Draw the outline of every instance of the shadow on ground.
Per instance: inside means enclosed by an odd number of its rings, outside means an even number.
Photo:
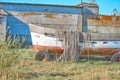
[[[40,73],[32,72],[34,73],[30,72],[27,72],[29,73],[24,73],[20,74],[20,77],[25,77],[23,78],[31,79],[40,77],[44,76],[47,77],[51,77],[49,76],[54,77],[59,76],[63,77],[67,77],[75,74],[69,73]]]

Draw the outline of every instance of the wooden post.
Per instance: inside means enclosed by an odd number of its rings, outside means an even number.
[[[63,32],[64,40],[64,51],[62,55],[62,56],[59,57],[58,61],[78,61],[79,59],[80,53],[79,46],[80,32],[82,32],[82,15],[81,10],[82,10],[80,6],[79,10],[78,19],[76,30],[67,30]]]
[[[79,36],[80,32],[78,31],[64,31],[64,35],[63,33],[64,37],[64,51],[62,55],[62,56],[59,57],[58,61],[78,61],[79,60],[80,52],[78,42],[79,44]]]

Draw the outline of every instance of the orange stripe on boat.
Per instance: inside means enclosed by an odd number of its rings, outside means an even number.
[[[62,49],[59,47],[47,46],[37,45],[33,45],[33,48],[38,51],[39,50],[46,50],[47,49],[51,52],[63,53],[63,49]]]
[[[86,48],[88,49],[83,49],[82,52],[82,54],[87,55],[88,53],[91,54],[102,54],[100,55],[104,54],[108,54],[109,55],[120,51],[118,48],[96,48],[94,49],[90,48]],[[36,51],[40,50],[44,50],[48,49],[50,52],[54,52],[55,54],[55,52],[59,53],[63,53],[64,50],[63,49],[59,47],[47,46],[37,45],[33,45],[33,47]]]
[[[109,54],[107,55],[113,54],[120,51],[120,49],[116,48],[94,48],[96,49],[88,48],[90,49],[86,48],[88,49],[84,49],[82,53],[83,54],[89,54],[87,53],[92,54]]]

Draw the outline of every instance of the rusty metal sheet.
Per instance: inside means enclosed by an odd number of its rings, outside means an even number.
[[[98,15],[96,17],[88,18],[87,21],[88,26],[87,24],[88,28],[88,31],[95,33],[120,33],[120,16],[115,16],[111,15],[111,16],[102,15]]]
[[[120,16],[115,16],[111,15],[111,16],[102,15],[98,15],[98,16],[95,17],[97,18],[89,18],[88,21],[88,25],[99,26],[97,27],[102,26],[109,26],[112,27],[110,26],[115,27],[120,27]]]

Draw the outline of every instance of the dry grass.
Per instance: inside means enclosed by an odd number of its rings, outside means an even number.
[[[91,61],[81,62],[83,61],[75,62],[58,62],[54,61],[44,62],[36,62],[34,59],[35,52],[33,50],[29,49],[21,49],[21,53],[20,58],[21,59],[20,63],[15,66],[9,69],[12,69],[8,71],[10,71],[14,70],[13,72],[18,74],[16,80],[120,80],[120,63],[112,63],[108,61]],[[9,80],[11,80],[10,77]]]
[[[99,61],[83,62],[58,62],[54,61],[44,62],[36,62],[33,57],[30,58],[25,60],[26,63],[25,63],[23,68],[21,68],[22,72],[20,76],[21,77],[23,78],[19,80],[120,80],[120,64],[118,63],[112,63],[108,61]]]

